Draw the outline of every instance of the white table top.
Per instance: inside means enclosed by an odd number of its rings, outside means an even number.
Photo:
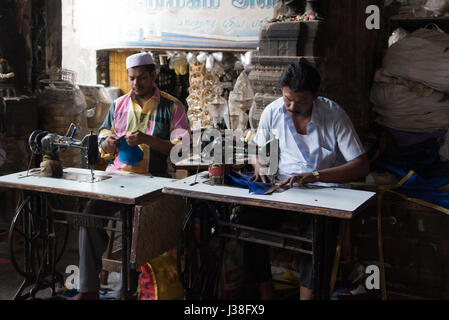
[[[8,175],[0,176],[0,186],[11,188],[60,194],[93,199],[97,199],[126,204],[138,204],[155,194],[160,193],[162,188],[170,183],[174,179],[147,176],[123,172],[114,174],[95,170],[95,176],[110,176],[110,179],[94,182],[68,180],[61,178],[54,178],[37,176],[31,175],[27,176],[27,171],[12,174]],[[90,175],[90,170],[77,168],[64,168],[64,174],[74,173]]]
[[[279,192],[277,191],[270,195],[264,195],[250,194],[247,189],[237,187],[218,185],[212,185],[205,183],[209,180],[207,172],[198,173],[197,182],[199,183],[192,185],[195,181],[195,175],[179,180],[173,181],[164,187],[163,193],[178,195],[195,198],[241,204],[268,207],[294,211],[327,215],[344,218],[349,218],[369,200],[376,195],[374,192],[365,191],[342,188],[331,188],[327,187],[313,188],[302,187],[285,190]]]

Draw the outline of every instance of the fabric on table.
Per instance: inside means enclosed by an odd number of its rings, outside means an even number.
[[[250,178],[254,175],[248,175],[237,173],[239,172],[232,171],[229,175],[229,176],[235,184],[241,187],[244,187],[249,189],[249,193],[260,194],[265,194],[265,192],[269,190],[274,185],[273,183],[269,183],[257,182],[250,181]]]

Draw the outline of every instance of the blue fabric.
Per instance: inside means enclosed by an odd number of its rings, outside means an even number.
[[[231,178],[235,185],[242,187],[249,188],[249,193],[261,194],[265,194],[265,192],[269,190],[274,185],[271,183],[255,182],[248,180],[254,175],[246,175],[238,173],[233,171],[229,175],[230,179]]]
[[[377,160],[373,164],[373,166],[388,170],[396,174],[402,178],[411,170],[415,171],[419,175],[429,182],[433,186],[437,188],[449,183],[449,174],[440,171],[440,163],[438,151],[431,149],[421,149],[423,148],[401,153],[395,156],[383,157]]]
[[[414,173],[401,187],[397,189],[397,191],[406,195],[409,197],[419,199],[431,203],[436,204],[442,207],[449,209],[449,193],[444,193],[438,190],[431,184],[418,175],[419,174]]]
[[[117,147],[119,151],[118,153],[119,155],[119,160],[123,163],[132,166],[136,166],[143,158],[144,154],[142,150],[137,146],[129,146],[124,135],[118,139]]]
[[[449,193],[444,193],[435,188],[449,183],[449,177],[443,175],[427,180],[423,178],[415,172],[403,185],[394,190],[409,197],[418,199],[441,206],[442,207],[449,209]],[[394,173],[401,179],[406,176],[408,172],[396,167],[395,166],[384,161],[376,161],[376,166],[382,167]]]

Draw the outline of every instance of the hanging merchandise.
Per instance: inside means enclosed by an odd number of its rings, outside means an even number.
[[[249,112],[249,121],[251,129],[255,131],[257,130],[260,118],[262,113],[264,109],[263,100],[263,95],[260,93],[256,93],[253,103]]]
[[[223,53],[221,52],[217,52],[209,54],[204,52],[199,52],[201,53],[197,56],[197,60],[201,63],[205,63],[205,67],[207,71],[217,75],[220,76],[223,74],[224,70],[223,65],[221,64],[223,60]]]
[[[186,55],[186,60],[190,65],[190,82],[189,95],[186,100],[189,107],[188,116],[192,131],[203,128],[212,128],[214,125],[212,116],[209,110],[209,103],[216,104],[216,108],[222,102],[220,98],[223,91],[218,75],[222,69],[219,62],[224,57],[218,53],[208,54],[202,52],[197,56],[191,53]],[[218,110],[215,110],[216,120]],[[214,126],[218,126],[217,122]]]
[[[208,103],[208,110],[212,117],[213,121],[214,128],[220,128],[220,125],[223,120],[225,111],[227,110],[228,106],[227,100],[217,94],[214,97],[213,101],[212,101]]]
[[[248,70],[250,68],[252,61],[253,52],[249,51],[244,54],[241,54],[240,56],[240,60],[245,70]]]
[[[253,103],[254,95],[251,85],[245,71],[243,71],[239,76],[236,82],[233,90],[229,94],[229,111],[225,115],[225,119],[227,127],[231,129],[240,129],[244,130],[247,129],[248,121],[249,118],[247,113],[250,109]]]
[[[185,53],[181,52],[182,53],[174,52],[167,52],[167,54],[169,61],[169,69],[174,70],[176,75],[186,75],[188,71],[189,65],[187,58]]]

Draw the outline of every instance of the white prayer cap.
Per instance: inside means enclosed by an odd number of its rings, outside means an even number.
[[[141,53],[139,53],[131,55],[126,58],[126,67],[127,69],[144,65],[147,65],[154,64],[152,57],[149,53],[145,52]]]

